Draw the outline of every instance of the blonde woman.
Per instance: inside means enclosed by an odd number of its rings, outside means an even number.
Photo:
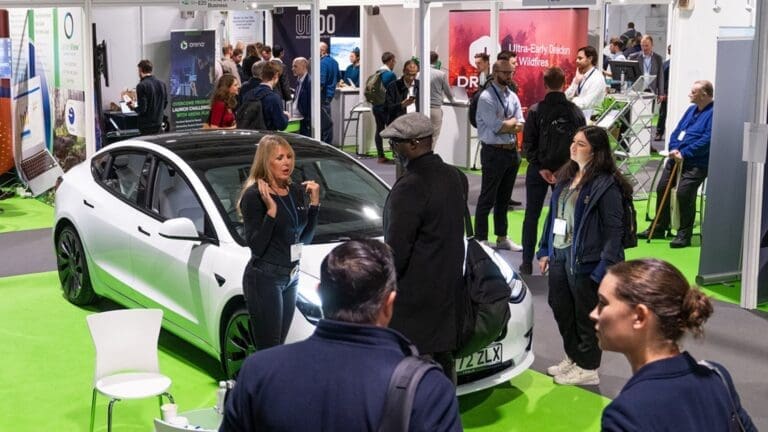
[[[232,129],[236,127],[236,121],[234,111],[237,104],[237,96],[239,92],[240,84],[234,76],[229,74],[224,74],[218,81],[211,99],[211,105],[207,124],[209,129]]]
[[[291,177],[295,162],[295,153],[287,141],[281,137],[273,135],[265,135],[259,142],[249,176],[244,185],[239,204],[244,223],[246,241],[253,255],[244,272],[243,287],[257,349],[261,350],[284,343],[294,313],[298,280],[298,268],[301,255],[301,245],[312,241],[317,222],[319,202],[319,185],[313,181],[305,181],[300,185],[292,184]]]

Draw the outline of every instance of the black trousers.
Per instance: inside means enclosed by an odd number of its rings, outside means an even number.
[[[688,238],[691,236],[695,218],[695,208],[698,188],[706,178],[708,173],[708,169],[703,167],[686,167],[683,163],[683,168],[679,184],[677,190],[677,198],[680,209],[680,226],[678,230],[678,235],[681,234]],[[674,165],[674,160],[670,159],[665,166],[656,189],[657,195],[656,209],[659,216],[657,226],[657,230],[664,229],[668,229],[670,225],[670,216],[669,197],[663,207],[660,206],[664,191],[669,181],[672,169]]]
[[[306,117],[300,120],[300,125],[299,134],[304,135],[302,136],[312,137],[311,128],[311,119]]]
[[[331,111],[330,100],[326,103],[321,104],[321,140],[328,144],[332,144],[333,138],[333,123],[331,115]]]
[[[376,125],[375,142],[378,157],[384,157],[384,153],[383,140],[380,135],[381,131],[386,127],[387,117],[386,111],[379,111],[373,110]]]
[[[508,205],[513,189],[520,163],[519,153],[513,149],[501,149],[492,145],[482,144],[481,153],[482,172],[481,189],[476,208],[475,237],[479,240],[488,240],[488,216],[493,208],[494,222],[494,235],[499,236],[507,236],[508,227],[507,218]]]
[[[599,284],[593,281],[588,274],[575,274],[571,272],[570,247],[563,249],[554,249],[555,253],[549,264],[548,292],[548,302],[552,310],[562,338],[565,352],[580,368],[593,370],[600,366],[602,352],[598,345],[594,324],[589,318],[589,314],[597,304],[598,300],[597,292]]]
[[[538,230],[538,224],[547,192],[553,186],[546,182],[539,173],[542,168],[537,165],[529,164],[527,169],[525,182],[526,190],[526,204],[525,213],[522,230],[522,247],[523,245],[522,260],[523,263],[532,263],[536,251],[536,247]]]
[[[665,98],[660,104],[659,113],[656,130],[656,134],[663,136],[665,132],[665,126],[667,114],[667,101]]]
[[[250,319],[251,327],[256,348],[260,350],[283,344],[285,340],[292,321],[296,303],[298,277],[271,274],[256,267],[250,261],[244,273],[243,288]]]

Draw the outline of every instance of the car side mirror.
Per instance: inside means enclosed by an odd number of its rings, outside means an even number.
[[[202,242],[206,240],[205,238],[200,236],[193,222],[188,218],[182,217],[165,220],[162,224],[159,230],[159,235],[165,238],[177,240],[198,241]]]

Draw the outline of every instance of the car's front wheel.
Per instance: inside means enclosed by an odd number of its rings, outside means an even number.
[[[250,324],[250,318],[247,310],[245,306],[240,306],[231,314],[226,326],[223,334],[221,358],[222,368],[227,378],[231,379],[235,379],[246,358],[251,354],[256,351]]]
[[[59,277],[64,294],[67,300],[72,303],[78,305],[87,305],[92,303],[96,300],[96,295],[92,287],[87,265],[87,261],[82,243],[74,227],[67,225],[60,232],[57,238],[56,245],[57,266]]]

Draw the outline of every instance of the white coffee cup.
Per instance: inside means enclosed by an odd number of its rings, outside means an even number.
[[[170,422],[173,419],[177,417],[177,405],[173,403],[166,403],[161,406],[162,420],[166,422]]]

